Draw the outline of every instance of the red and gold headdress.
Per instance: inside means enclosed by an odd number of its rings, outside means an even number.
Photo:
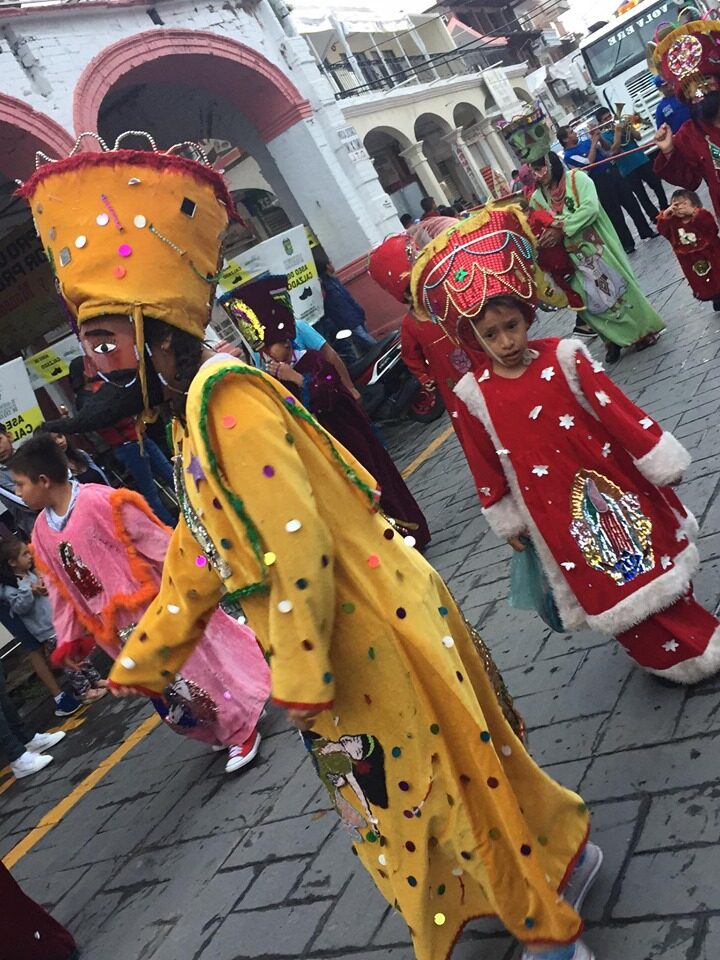
[[[529,321],[533,320],[537,299],[535,252],[534,236],[519,206],[510,205],[500,209],[486,209],[447,230],[422,250],[413,267],[411,279],[411,290],[414,302],[421,311],[446,328],[451,335],[456,336],[467,346],[477,349],[477,343],[467,323],[479,315],[490,300],[499,296],[510,296],[519,301]]]
[[[692,21],[678,24],[663,24],[658,28],[655,41],[648,46],[648,60],[650,68],[667,82],[681,98],[690,103],[701,101],[710,89],[717,89],[715,78],[720,77],[720,14],[715,9],[701,17],[698,11],[688,7],[689,12],[696,16]]]

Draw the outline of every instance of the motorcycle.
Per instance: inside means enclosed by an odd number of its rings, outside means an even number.
[[[373,421],[389,421],[410,420],[421,423],[429,423],[438,419],[446,409],[438,390],[425,388],[410,372],[402,359],[400,332],[396,330],[382,338],[362,356],[348,364],[349,375],[361,395],[364,408]],[[352,336],[351,331],[339,331],[337,339],[342,340]]]

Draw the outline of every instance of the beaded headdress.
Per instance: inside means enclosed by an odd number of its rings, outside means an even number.
[[[276,343],[294,339],[296,335],[296,327],[286,275],[269,275],[249,282],[222,295],[218,300],[253,350],[259,351]]]
[[[530,113],[517,117],[500,128],[501,134],[510,145],[520,161],[531,164],[544,158],[549,153],[551,146],[551,132],[544,113],[542,109],[538,107]]]
[[[703,15],[693,8],[688,8],[684,13],[694,15],[696,19],[678,24],[663,24],[659,26],[654,39],[648,46],[648,61],[651,70],[662,77],[674,90],[676,94],[689,103],[701,101],[709,91],[716,88],[716,78],[720,76],[720,12],[713,10]]]
[[[410,276],[413,264],[418,252],[418,248],[412,238],[405,233],[393,235],[387,238],[370,252],[368,267],[369,274],[375,282],[396,299],[404,303],[410,286]]]
[[[411,277],[411,290],[414,302],[418,308],[467,345],[477,349],[477,343],[467,322],[476,318],[492,299],[499,296],[510,296],[517,299],[529,321],[533,320],[537,299],[537,293],[534,236],[519,206],[510,204],[501,209],[487,208],[447,230],[422,250],[414,264]]]

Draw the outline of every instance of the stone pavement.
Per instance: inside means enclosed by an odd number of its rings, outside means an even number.
[[[271,958],[412,960],[405,924],[380,897],[352,854],[297,738],[274,711],[266,723],[258,764],[239,776],[224,776],[222,757],[161,727],[140,743],[12,869],[24,887],[74,931],[88,960],[229,960]],[[665,687],[633,667],[617,644],[589,631],[568,635],[552,634],[532,614],[511,610],[506,603],[509,550],[486,529],[457,441],[452,437],[411,476],[410,485],[427,512],[435,537],[427,556],[447,578],[470,620],[479,624],[529,725],[532,754],[560,781],[581,791],[594,813],[594,836],[607,855],[602,874],[586,905],[587,938],[601,960],[713,960],[720,952],[720,706],[720,679],[690,689]],[[644,287],[668,323],[668,332],[654,349],[626,355],[613,371],[619,383],[691,449],[695,460],[680,493],[701,522],[703,568],[696,581],[699,599],[714,608],[720,598],[720,506],[719,489],[720,315],[692,299],[664,240],[641,244],[632,261]],[[146,703],[105,699],[55,750],[56,762],[34,779],[13,785],[0,799],[0,854],[5,854],[150,713]],[[453,955],[455,960],[510,960],[518,949],[495,922],[471,924]],[[448,423],[444,420],[428,429],[408,424],[387,432],[399,463],[408,464]],[[543,315],[537,327],[542,334],[569,333],[568,316]]]

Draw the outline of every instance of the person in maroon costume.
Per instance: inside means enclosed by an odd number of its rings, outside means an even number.
[[[690,190],[678,190],[673,193],[670,205],[657,219],[657,231],[669,241],[695,297],[702,301],[712,300],[715,311],[720,309],[720,237],[716,220],[710,211],[703,208],[696,193]]]
[[[237,323],[239,298],[253,317],[253,324],[242,323],[243,331],[253,347],[261,351],[269,373],[288,387],[325,429],[343,445],[375,478],[381,491],[380,504],[382,511],[412,537],[419,548],[425,547],[431,539],[427,521],[388,453],[377,437],[366,413],[344,386],[336,369],[316,350],[299,350],[293,344],[295,333],[295,321],[287,291],[287,277],[271,276],[250,283],[239,289],[234,300],[235,318]]]
[[[652,53],[653,65],[658,74],[669,84],[679,98],[690,104],[693,118],[685,122],[675,135],[668,124],[662,124],[654,139],[659,148],[654,164],[654,173],[668,182],[688,190],[697,190],[704,180],[707,185],[716,216],[720,217],[720,60],[717,53],[720,40],[720,20],[697,20],[677,27],[662,37]]]
[[[0,928],[2,932],[0,939],[0,960],[75,960],[79,955],[73,936],[41,907],[25,894],[4,865],[0,861]]]

